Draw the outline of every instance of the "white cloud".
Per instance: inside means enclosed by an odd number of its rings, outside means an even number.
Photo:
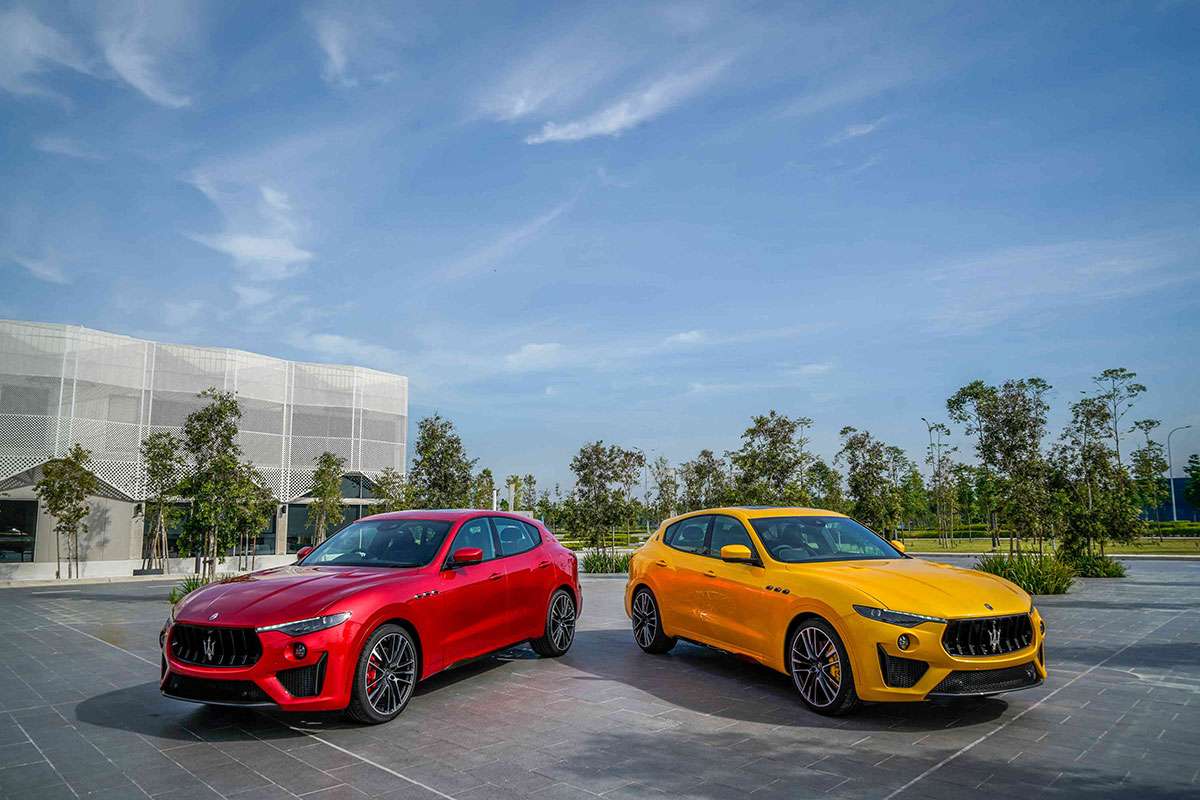
[[[530,144],[563,141],[576,141],[597,136],[616,136],[670,110],[682,102],[700,93],[718,78],[729,65],[730,59],[720,59],[691,70],[667,74],[589,115],[577,120],[565,123],[546,122],[539,133],[527,137],[525,141]]]
[[[664,344],[671,345],[685,345],[696,344],[704,341],[706,337],[702,331],[698,330],[691,330],[673,334],[665,338]]]
[[[271,289],[259,286],[240,284],[235,284],[233,289],[238,299],[239,305],[243,307],[251,307],[261,305],[276,295]]]
[[[907,83],[913,79],[912,71],[897,65],[889,68],[852,74],[848,77],[839,75],[836,79],[821,83],[787,103],[780,112],[784,116],[806,116],[821,113],[835,108],[860,102]]]
[[[90,69],[85,59],[72,43],[56,30],[44,24],[33,13],[23,8],[16,7],[0,12],[0,88],[15,95],[43,96],[65,101],[62,95],[46,87],[36,79],[41,75],[57,68],[66,68],[82,73],[89,73]]]
[[[110,3],[102,6],[103,17],[97,32],[97,39],[107,63],[120,78],[155,103],[170,108],[182,108],[191,104],[191,98],[173,88],[163,74],[165,62],[177,45],[181,47],[194,39],[196,34],[192,18],[194,7],[190,2],[167,2],[157,0],[152,4]]]
[[[237,265],[250,272],[252,278],[267,281],[291,278],[303,272],[305,264],[314,257],[313,253],[299,247],[287,238],[226,233],[215,235],[195,235],[191,237],[196,241],[233,258]]]
[[[877,130],[888,119],[887,115],[872,121],[864,123],[852,124],[846,127],[840,132],[829,140],[829,144],[835,144],[852,139],[868,135]]]
[[[63,285],[70,283],[70,279],[65,273],[55,257],[49,256],[40,259],[17,255],[12,255],[12,260],[22,267],[31,275],[41,281]]]
[[[448,280],[456,280],[480,273],[494,267],[534,238],[559,217],[575,202],[571,200],[558,205],[547,212],[503,234],[493,241],[460,258],[440,271],[439,277]]]
[[[559,343],[527,343],[504,357],[504,364],[509,370],[517,372],[537,371],[555,368],[565,363],[567,354],[563,346]]]
[[[342,20],[327,16],[313,17],[311,21],[315,38],[324,56],[322,76],[329,83],[350,87],[357,86],[357,80],[347,75],[348,61],[348,51],[350,44],[350,32],[348,26]]]
[[[793,368],[791,371],[798,375],[802,376],[811,377],[825,374],[829,372],[833,369],[833,364],[826,362],[815,362],[803,364]]]
[[[68,137],[55,135],[46,135],[36,139],[33,144],[37,150],[50,154],[86,160],[101,160],[105,157],[86,145]]]
[[[393,368],[398,364],[399,358],[398,352],[390,348],[365,341],[357,338],[335,334],[294,331],[287,337],[290,344],[322,360],[334,359],[381,368]]]

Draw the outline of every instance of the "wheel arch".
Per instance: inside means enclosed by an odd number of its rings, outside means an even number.
[[[825,623],[833,629],[841,641],[842,646],[850,657],[852,664],[854,656],[848,636],[836,614],[830,608],[811,605],[794,608],[778,651],[781,660],[777,668],[786,674],[790,674],[789,666],[790,648],[791,639],[796,628],[806,620],[815,619]]]

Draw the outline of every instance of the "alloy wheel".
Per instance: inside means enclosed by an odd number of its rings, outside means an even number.
[[[635,640],[642,648],[649,648],[654,641],[658,626],[657,611],[654,601],[647,591],[641,591],[634,597],[632,609]]]
[[[381,715],[390,716],[398,712],[408,700],[415,684],[415,654],[408,638],[398,633],[388,633],[377,642],[371,652],[366,665],[366,692],[368,701],[373,709]]]
[[[557,595],[551,610],[550,631],[555,648],[564,652],[569,648],[573,640],[575,630],[576,618],[574,602],[568,594],[562,592]]]
[[[824,708],[834,703],[841,689],[842,667],[837,647],[830,637],[818,627],[807,626],[799,629],[793,637],[791,652],[791,668],[794,681],[803,698],[813,706]]]

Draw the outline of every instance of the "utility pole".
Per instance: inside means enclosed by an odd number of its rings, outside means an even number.
[[[1172,512],[1172,521],[1177,523],[1177,517],[1175,491],[1173,479],[1173,466],[1171,456],[1171,447],[1170,443],[1171,435],[1179,430],[1183,430],[1193,427],[1190,425],[1185,425],[1174,428],[1167,435],[1168,476],[1171,496]]]

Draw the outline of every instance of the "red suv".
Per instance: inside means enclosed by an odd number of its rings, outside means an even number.
[[[527,641],[541,656],[558,657],[571,647],[582,601],[576,557],[541,524],[518,515],[492,511],[448,510],[386,513],[360,519],[315,548],[302,548],[296,564],[262,571],[193,591],[174,607],[160,639],[163,646],[161,692],[173,698],[216,705],[261,706],[308,711],[344,709],[363,723],[391,721],[405,708],[418,681],[467,660]]]

